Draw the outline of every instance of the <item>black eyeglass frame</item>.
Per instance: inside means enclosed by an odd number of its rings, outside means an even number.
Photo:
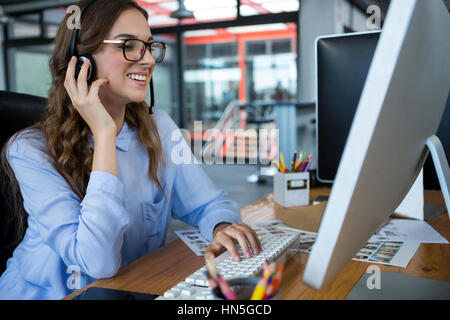
[[[139,39],[135,39],[131,38],[130,39],[114,40],[103,40],[103,43],[112,44],[122,44],[122,49],[124,58],[128,61],[133,62],[137,62],[143,59],[146,50],[148,49],[151,55],[151,48],[153,44],[157,44],[161,45],[163,50],[162,57],[160,61],[156,61],[156,59],[155,58],[155,63],[161,63],[164,61],[166,49],[166,43],[159,41],[154,41],[154,40],[147,42]],[[143,42],[145,46],[144,45],[145,50],[142,51],[141,56],[140,58],[135,60],[127,58],[125,50],[127,41],[138,41]]]

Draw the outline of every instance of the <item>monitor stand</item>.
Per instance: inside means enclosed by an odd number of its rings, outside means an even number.
[[[436,135],[432,135],[427,139],[426,144],[431,154],[432,158],[440,185],[447,209],[448,214],[450,219],[450,196],[449,192],[450,180],[450,171],[448,162],[442,145],[439,139]]]

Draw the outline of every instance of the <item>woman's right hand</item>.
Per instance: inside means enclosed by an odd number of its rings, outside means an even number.
[[[68,65],[64,85],[71,100],[73,105],[88,125],[93,133],[94,137],[105,133],[117,135],[117,127],[114,121],[101,102],[98,93],[101,86],[107,83],[110,80],[104,79],[99,79],[93,82],[88,89],[87,78],[87,74],[90,61],[87,59],[83,64],[77,80],[75,78],[75,68],[77,60],[77,57],[72,57]]]

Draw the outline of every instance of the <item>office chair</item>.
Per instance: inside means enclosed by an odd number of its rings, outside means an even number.
[[[22,129],[36,123],[44,113],[46,102],[45,98],[30,95],[4,91],[0,91],[0,148],[2,148],[12,135]],[[12,255],[15,248],[10,245],[15,237],[14,230],[8,230],[5,228],[6,220],[10,215],[10,209],[7,205],[5,195],[6,191],[4,188],[4,173],[0,167],[0,190],[4,190],[1,194],[0,192],[0,276],[6,268],[6,262]]]

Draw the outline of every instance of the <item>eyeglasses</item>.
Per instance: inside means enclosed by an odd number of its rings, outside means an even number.
[[[145,55],[146,48],[149,48],[149,51],[156,63],[160,63],[164,60],[166,45],[164,42],[156,41],[145,42],[145,41],[137,39],[126,39],[124,40],[104,40],[103,43],[114,44],[121,44],[122,46],[124,58],[129,61],[134,62],[140,61]]]

